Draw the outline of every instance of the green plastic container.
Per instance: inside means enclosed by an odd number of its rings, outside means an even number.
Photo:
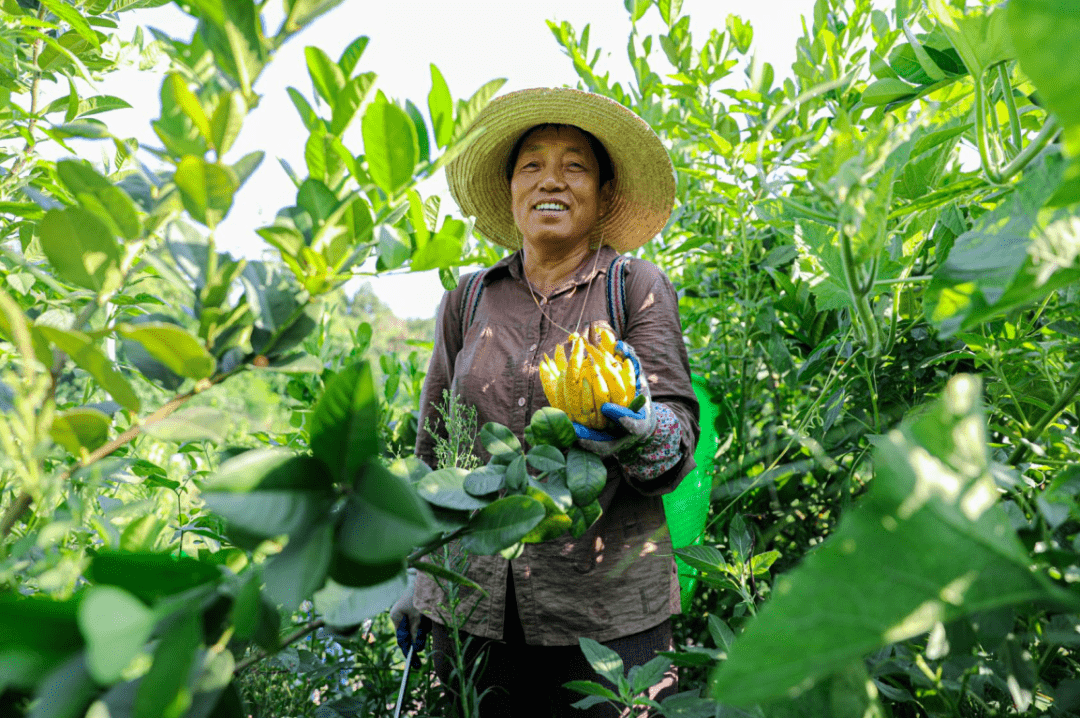
[[[702,543],[702,536],[710,506],[712,467],[717,441],[715,422],[718,415],[718,407],[711,400],[706,381],[698,375],[692,375],[693,388],[700,404],[700,436],[694,456],[697,467],[684,478],[676,490],[663,496],[664,507],[673,547],[677,549]],[[679,575],[682,611],[688,611],[697,582],[697,571],[676,557]]]

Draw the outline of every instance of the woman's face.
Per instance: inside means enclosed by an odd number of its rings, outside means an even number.
[[[608,206],[611,184],[599,187],[599,164],[584,134],[575,127],[544,127],[530,133],[524,141],[514,165],[510,183],[512,211],[516,223],[527,242],[571,246],[587,241],[591,231]]]

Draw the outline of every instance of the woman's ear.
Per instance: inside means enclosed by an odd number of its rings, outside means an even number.
[[[610,207],[614,194],[614,180],[609,179],[601,186],[599,194],[599,208],[601,217],[606,215]]]

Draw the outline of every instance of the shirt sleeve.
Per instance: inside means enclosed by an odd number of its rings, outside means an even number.
[[[415,455],[432,468],[436,468],[435,436],[446,436],[445,428],[435,406],[442,402],[444,391],[451,391],[456,358],[461,349],[463,340],[457,301],[461,286],[457,290],[445,293],[439,307],[436,319],[434,346],[421,394]]]
[[[688,357],[683,338],[676,291],[665,274],[654,265],[644,260],[633,260],[626,278],[627,308],[627,323],[623,339],[635,349],[650,389],[652,401],[667,408],[677,423],[677,432],[668,427],[667,437],[678,435],[678,458],[673,465],[658,476],[647,477],[629,466],[624,467],[624,477],[633,488],[646,495],[664,494],[674,490],[685,476],[696,466],[693,456],[699,434],[699,405],[691,381]]]

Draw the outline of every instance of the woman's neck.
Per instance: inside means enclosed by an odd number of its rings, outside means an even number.
[[[546,296],[558,287],[580,267],[582,263],[594,253],[588,243],[582,243],[567,251],[561,248],[556,251],[543,251],[543,248],[537,248],[526,243],[523,252],[523,261],[526,277],[535,290]]]

